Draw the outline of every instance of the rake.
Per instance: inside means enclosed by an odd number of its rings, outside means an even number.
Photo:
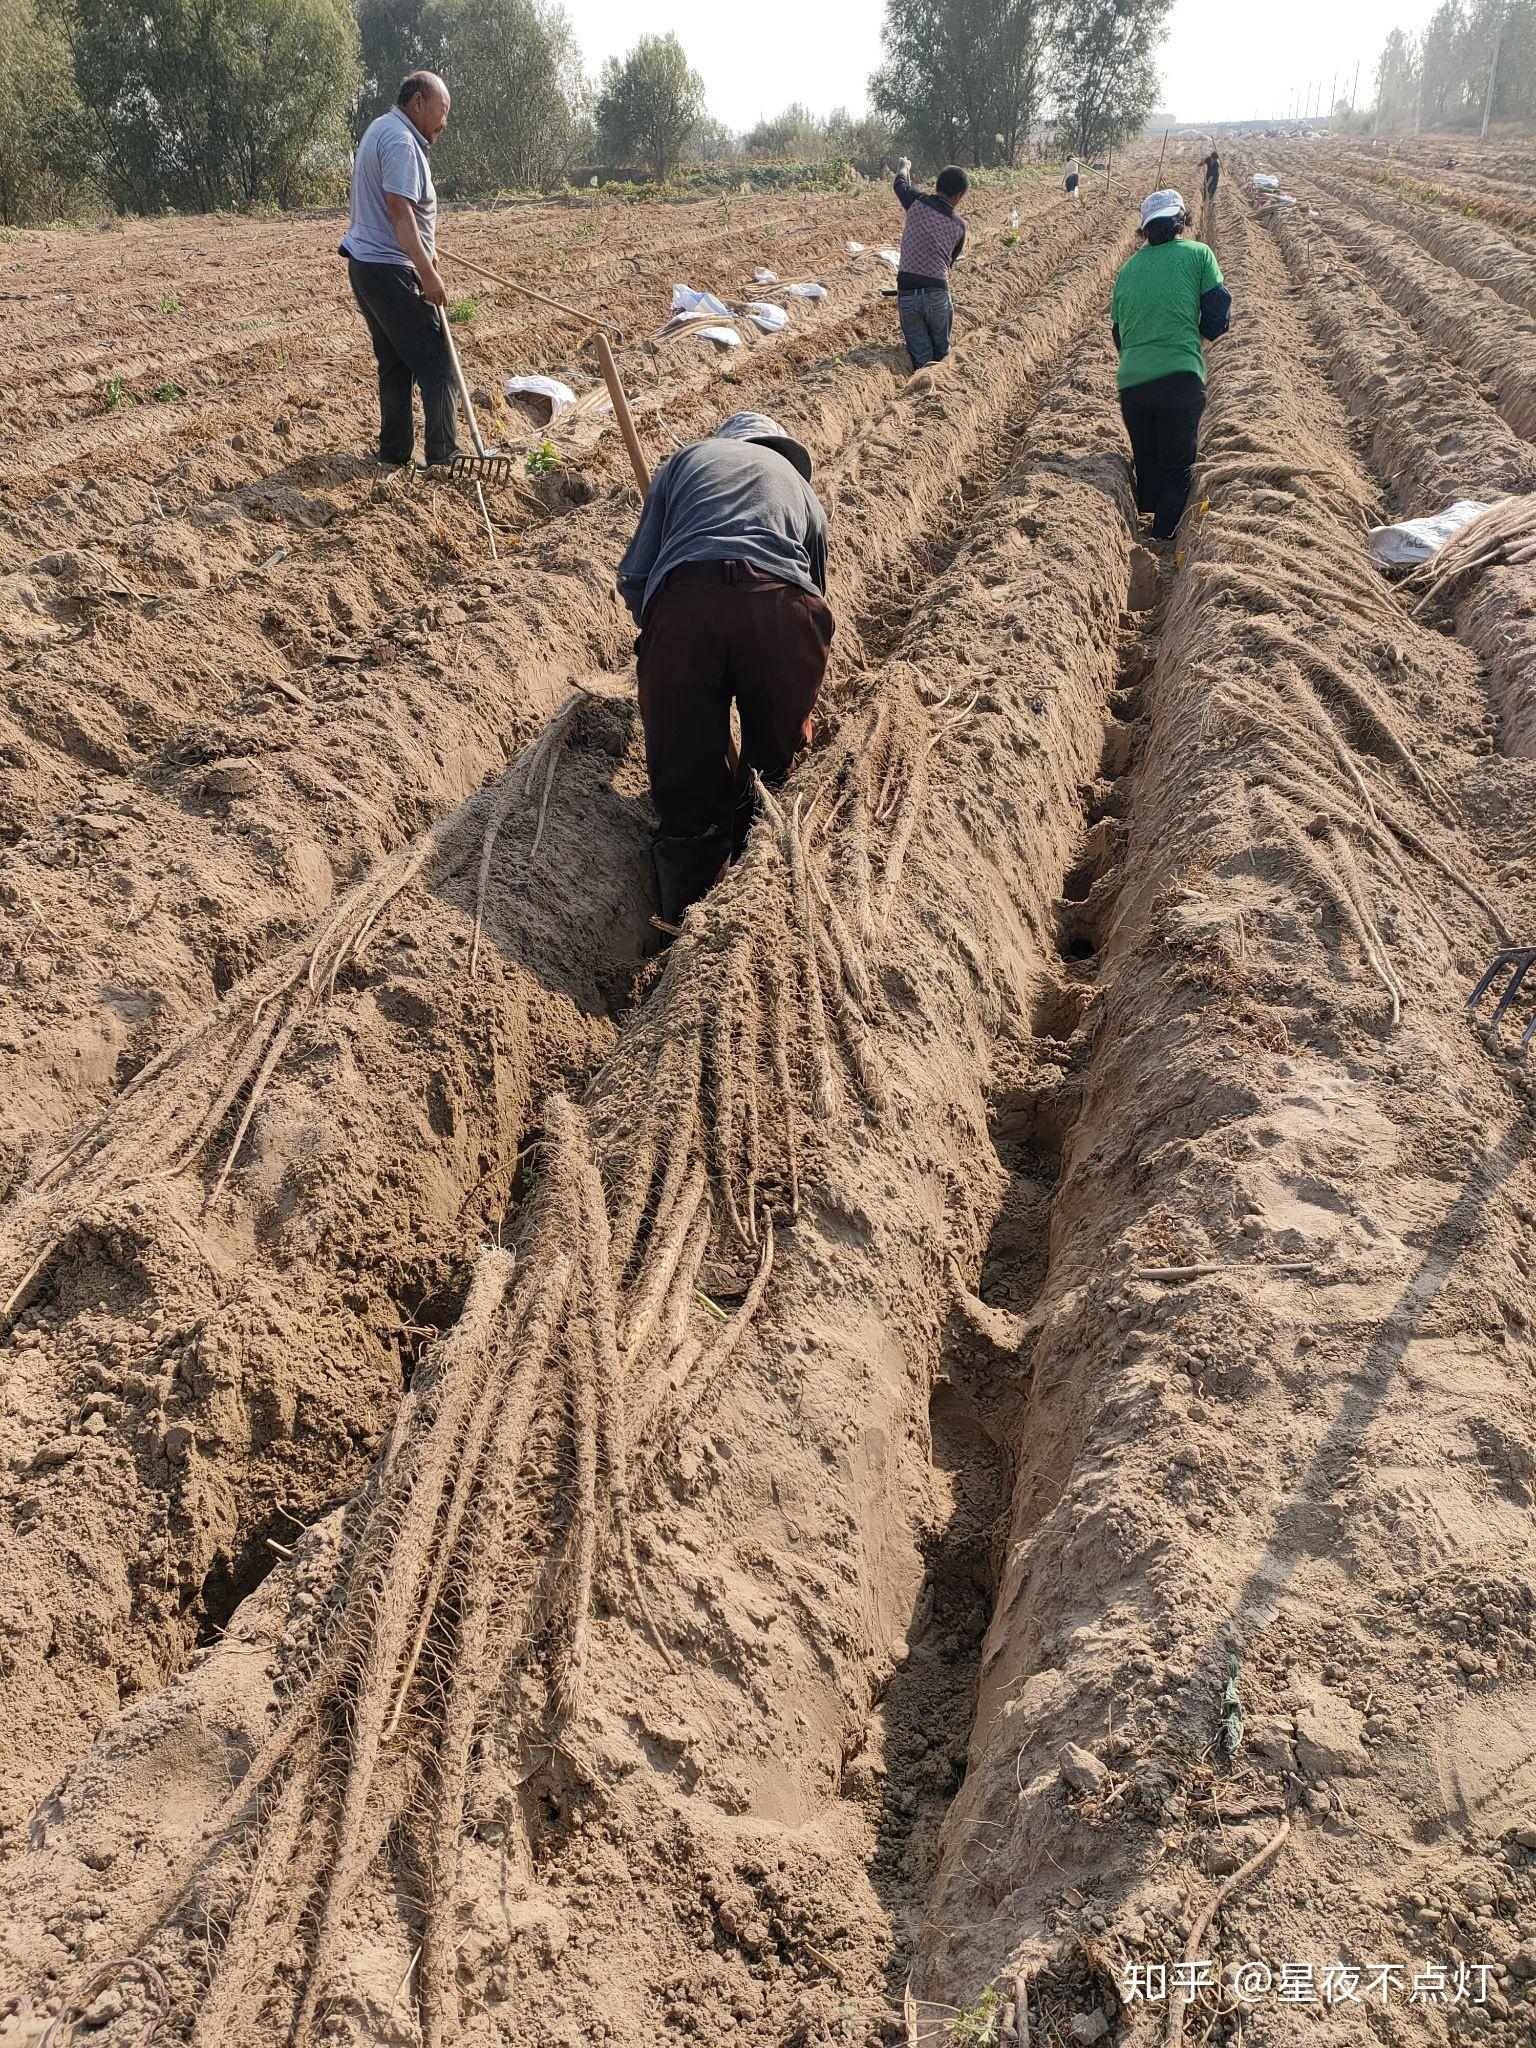
[[[450,460],[450,475],[477,482],[487,482],[497,486],[509,484],[513,480],[515,458],[505,453],[488,451],[481,436],[446,310],[439,310],[439,324],[447,347],[457,394],[464,411],[475,451],[473,455],[457,454]]]
[[[1511,969],[1509,980],[1500,992],[1493,1014],[1486,1027],[1485,1035],[1491,1039],[1504,1015],[1515,1001],[1528,974],[1536,962],[1536,946],[1500,948],[1495,954],[1473,990],[1467,1005],[1470,1014],[1501,973]],[[1521,1037],[1520,1050],[1522,1058],[1527,1054],[1536,1035],[1536,1014]]]

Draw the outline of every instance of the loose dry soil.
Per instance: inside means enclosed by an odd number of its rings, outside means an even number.
[[[1536,2022],[1536,1182],[1529,1070],[1467,1023],[1464,997],[1497,942],[1532,937],[1536,568],[1511,545],[1431,591],[1389,583],[1366,555],[1367,524],[1536,484],[1536,153],[1294,144],[1237,152],[1204,229],[1233,287],[1186,529],[1160,564],[1137,543],[1105,311],[1150,158],[1070,204],[1047,181],[979,194],[951,364],[908,380],[877,248],[896,230],[888,195],[505,209],[449,222],[468,254],[608,310],[652,459],[748,404],[804,435],[831,518],[836,657],[818,744],[756,822],[744,859],[658,957],[629,623],[610,585],[636,501],[593,362],[572,325],[485,287],[460,340],[496,439],[531,453],[546,434],[497,397],[505,375],[549,370],[579,391],[547,467],[490,499],[497,560],[472,494],[370,463],[370,367],[333,258],[336,221],[165,223],[7,244],[6,425],[18,454],[0,488],[0,1283],[6,1536],[0,1587],[0,2043],[241,2043],[605,2044],[1526,2043]],[[664,327],[675,281],[749,299],[757,265],[827,290],[729,355]],[[1128,1971],[1209,1961],[1194,2000],[1131,1998]],[[1262,168],[1299,202],[1271,211],[1246,184]]]

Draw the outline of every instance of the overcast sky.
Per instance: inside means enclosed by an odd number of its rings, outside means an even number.
[[[798,98],[820,113],[842,104],[858,111],[866,102],[868,76],[879,60],[882,0],[773,0],[766,8],[728,7],[711,0],[565,0],[593,74],[609,54],[622,54],[642,32],[676,31],[708,90],[710,112],[735,128],[745,128]],[[1339,94],[1347,94],[1359,62],[1361,102],[1368,102],[1376,57],[1392,26],[1419,30],[1433,13],[1436,0],[1290,0],[1281,11],[1246,0],[1176,0],[1160,61],[1164,85],[1163,102],[1179,120],[1268,118],[1285,114],[1292,92],[1320,79],[1323,100],[1336,71]]]

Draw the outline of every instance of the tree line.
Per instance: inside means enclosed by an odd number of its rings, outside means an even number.
[[[1016,163],[1046,125],[1061,147],[1092,155],[1138,131],[1155,99],[1153,55],[1173,0],[888,0],[869,111],[816,115],[799,103],[737,135],[709,116],[703,86],[675,35],[647,35],[589,80],[570,19],[556,0],[0,0],[0,222],[37,222],[108,209],[134,213],[279,207],[334,200],[343,189],[353,145],[369,121],[392,104],[401,76],[421,66],[443,74],[454,94],[452,119],[433,156],[438,181],[449,194],[550,188],[591,167],[665,180],[681,165],[813,161],[850,166],[869,176],[903,152],[929,168],[953,159],[974,167]]]
[[[1389,35],[1377,64],[1374,124],[1385,132],[1479,128],[1486,108],[1491,123],[1536,125],[1536,0],[1444,0],[1421,36],[1411,37],[1398,28]]]

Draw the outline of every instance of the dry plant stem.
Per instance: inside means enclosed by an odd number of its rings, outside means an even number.
[[[882,880],[880,904],[877,921],[882,931],[888,926],[902,874],[907,850],[927,794],[929,776],[925,752],[919,756],[912,770],[893,821]]]
[[[1315,810],[1314,827],[1336,825],[1355,833],[1372,846],[1402,886],[1416,899],[1427,918],[1450,944],[1450,933],[1393,840],[1379,822],[1376,812],[1352,811],[1344,794],[1323,784],[1292,756],[1286,768],[1269,768],[1264,780],[1302,810]],[[1267,751],[1280,751],[1278,744],[1271,739]]]
[[[765,1219],[759,1264],[740,1308],[713,1343],[705,1348],[678,1388],[678,1400],[671,1416],[664,1415],[667,1387],[665,1376],[649,1397],[637,1436],[646,1447],[642,1469],[652,1473],[663,1451],[677,1444],[706,1400],[756,1314],[773,1268],[774,1234],[771,1215]]]
[[[1296,823],[1288,808],[1267,784],[1259,784],[1254,791],[1255,801],[1269,820],[1282,847],[1289,851],[1297,864],[1316,882],[1327,901],[1331,902],[1365,954],[1367,961],[1388,993],[1394,1027],[1401,1019],[1401,991],[1383,954],[1381,942],[1372,925],[1362,919],[1355,900],[1318,849]]]
[[[819,1118],[827,1121],[837,1113],[838,1093],[832,1067],[827,1055],[827,1025],[814,938],[814,916],[799,826],[801,798],[797,797],[789,813],[779,813],[782,823],[781,842],[788,861],[791,898],[800,928],[800,957],[813,1062],[815,1110]]]
[[[813,935],[838,1031],[865,1099],[878,1112],[889,1106],[883,1075],[874,1061],[868,1033],[845,990],[837,951],[830,936],[818,926]]]
[[[787,1008],[782,978],[777,974],[769,976],[767,1032],[773,1073],[783,1106],[785,1144],[791,1218],[797,1218],[800,1211],[799,1161],[797,1132],[798,1102],[790,1062]]]
[[[408,1494],[388,1540],[387,1564],[358,1665],[352,1708],[347,1781],[341,1803],[334,1854],[295,2031],[302,2041],[312,2026],[331,1955],[340,1938],[345,1909],[364,1869],[358,1852],[366,1825],[374,1776],[402,1656],[423,1581],[432,1532],[484,1364],[490,1323],[502,1304],[512,1269],[511,1254],[493,1249],[478,1263],[461,1319],[439,1347],[439,1403]]]
[[[608,1221],[600,1179],[589,1159],[582,1161],[578,1180],[582,1215],[583,1270],[591,1297],[599,1444],[606,1471],[609,1510],[625,1573],[638,1609],[655,1644],[670,1665],[672,1657],[658,1629],[643,1590],[634,1553],[629,1476],[629,1449],[617,1333],[617,1306],[614,1293]]]
[[[223,1190],[265,1089],[297,1028],[302,1013],[296,1005],[274,1035],[265,1057],[252,1082],[246,1104],[221,1168],[203,1205],[206,1211],[215,1207]]]
[[[1452,808],[1448,795],[1422,771],[1384,712],[1341,667],[1286,628],[1267,619],[1245,620],[1242,630],[1245,638],[1256,640],[1282,653],[1299,669],[1351,713],[1368,736],[1376,741],[1432,801],[1446,809]]]
[[[171,2011],[171,1998],[169,1988],[162,1974],[153,1964],[138,1956],[124,1956],[109,1960],[96,1968],[79,1990],[67,1998],[59,2013],[43,2035],[40,2048],[65,2048],[73,2037],[76,2023],[99,1995],[124,1971],[140,1975],[155,1999],[157,2010],[148,2016],[130,2048],[145,2048]]]
[[[292,1771],[263,1821],[262,1840],[245,1882],[239,1908],[217,1970],[202,1997],[191,2038],[192,2048],[221,2048],[233,2037],[239,2017],[249,2006],[260,2002],[261,1949],[268,1937],[273,1915],[292,1900],[296,1921],[305,1897],[290,1884],[290,1873],[301,1830],[314,1823],[311,1786],[306,1772]]]
[[[643,1353],[671,1291],[688,1239],[701,1212],[706,1206],[708,1176],[702,1159],[694,1161],[681,1195],[668,1204],[659,1205],[658,1226],[637,1286],[637,1298],[627,1325],[625,1347],[631,1371]]]
[[[482,1388],[464,1434],[453,1493],[436,1545],[436,1561],[420,1606],[420,1620],[399,1683],[394,1707],[385,1730],[385,1740],[394,1738],[429,1629],[432,1625],[448,1573],[455,1563],[459,1537],[481,1476],[485,1445],[494,1428],[499,1433],[502,1451],[521,1465],[521,1434],[509,1438],[508,1424],[531,1406],[532,1361],[547,1351],[570,1278],[570,1257],[559,1255],[538,1275],[520,1318],[520,1336],[506,1375],[493,1370]]]
[[[468,969],[471,976],[476,974],[483,931],[484,908],[495,844],[515,803],[528,797],[540,766],[545,768],[533,843],[528,856],[529,867],[536,860],[543,836],[553,784],[564,739],[588,693],[578,690],[567,699],[538,740],[510,767],[501,790],[484,827],[474,893],[474,918]]]
[[[1222,1884],[1192,1927],[1183,1960],[1188,1967],[1197,1961],[1208,1930],[1215,1916],[1238,1890],[1253,1878],[1278,1851],[1292,1831],[1289,1815],[1283,1817],[1274,1836]],[[1164,2048],[1179,2048],[1185,2037],[1185,2017],[1191,1996],[1182,1986],[1175,1989],[1170,1998]]]
[[[702,1055],[698,1036],[690,1032],[682,1042],[668,1038],[659,1052],[655,1093],[659,1100],[680,1100],[687,1105],[682,1115],[668,1120],[665,1132],[665,1150],[659,1190],[656,1194],[650,1231],[652,1239],[664,1228],[699,1145],[699,1109],[702,1080]],[[635,1149],[628,1161],[611,1233],[617,1270],[626,1271],[634,1264],[651,1193],[659,1136],[654,1118],[641,1118],[633,1131]]]
[[[589,1646],[590,1612],[597,1547],[596,1493],[598,1452],[598,1420],[590,1337],[585,1327],[578,1322],[567,1335],[568,1370],[567,1383],[574,1424],[575,1446],[574,1494],[567,1557],[569,1631],[556,1660],[552,1700],[557,1727],[577,1717],[584,1701],[585,1665]]]
[[[1501,944],[1511,944],[1509,931],[1499,912],[1473,883],[1450,864],[1411,827],[1384,808],[1381,814],[1387,827],[1407,849],[1430,864],[1482,911]]]

